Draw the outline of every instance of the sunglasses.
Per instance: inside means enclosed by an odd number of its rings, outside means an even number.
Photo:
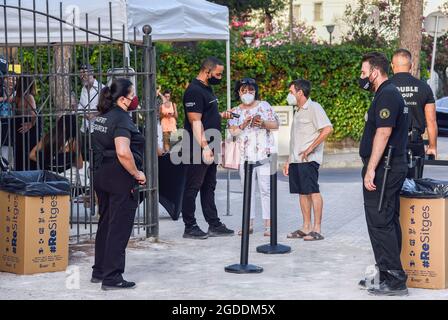
[[[256,81],[254,79],[250,78],[246,78],[241,80],[240,79],[240,84],[244,85],[248,84],[246,85],[255,85],[256,83]]]

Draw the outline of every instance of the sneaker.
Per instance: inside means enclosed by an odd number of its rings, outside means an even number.
[[[183,236],[183,238],[194,239],[206,239],[208,238],[208,234],[204,232],[200,229],[198,225],[194,225],[194,226],[187,228],[186,226]]]
[[[208,230],[208,235],[211,237],[234,236],[234,231],[229,229],[223,224],[219,225],[221,226],[216,227],[212,227],[210,226]]]
[[[399,287],[395,288],[390,287],[386,282],[384,282],[380,284],[379,288],[372,288],[368,289],[368,293],[371,295],[380,296],[407,296],[408,294],[408,290],[405,284]]]
[[[113,290],[128,289],[133,289],[136,287],[136,283],[123,280],[123,281],[113,285],[102,285],[101,289],[105,291]]]
[[[103,279],[95,277],[92,277],[90,281],[90,282],[95,284],[100,283],[104,280]]]

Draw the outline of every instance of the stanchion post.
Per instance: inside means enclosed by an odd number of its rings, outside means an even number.
[[[240,264],[236,264],[225,267],[225,271],[231,273],[261,273],[264,268],[253,265],[248,265],[249,245],[250,212],[252,180],[254,164],[247,161],[244,164],[245,177],[244,180],[243,211],[242,231]]]
[[[283,254],[291,252],[291,247],[280,244],[278,244],[277,240],[278,236],[277,232],[278,228],[277,221],[277,163],[278,155],[273,153],[270,158],[271,169],[270,186],[270,215],[271,221],[270,234],[270,244],[268,244],[257,247],[257,252],[267,254]]]

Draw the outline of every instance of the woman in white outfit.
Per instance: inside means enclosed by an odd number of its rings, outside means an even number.
[[[237,142],[240,149],[240,168],[239,168],[241,183],[244,184],[244,161],[261,161],[277,151],[274,138],[272,131],[278,129],[279,125],[278,117],[268,102],[259,100],[258,87],[255,80],[250,78],[244,78],[236,83],[235,92],[236,96],[242,103],[231,111],[241,116],[238,118],[235,117],[228,122],[228,128],[231,135],[237,138]],[[250,233],[253,233],[254,218],[256,214],[255,201],[255,193],[258,185],[261,199],[261,208],[265,229],[264,236],[270,236],[270,162],[267,163],[254,169],[253,175],[251,201],[251,214]]]

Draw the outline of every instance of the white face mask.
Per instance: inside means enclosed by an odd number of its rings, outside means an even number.
[[[255,96],[252,94],[248,93],[241,95],[241,100],[244,105],[249,105],[253,103],[255,99]]]
[[[289,93],[287,97],[287,99],[288,105],[293,106],[297,106],[297,98],[291,93]]]

